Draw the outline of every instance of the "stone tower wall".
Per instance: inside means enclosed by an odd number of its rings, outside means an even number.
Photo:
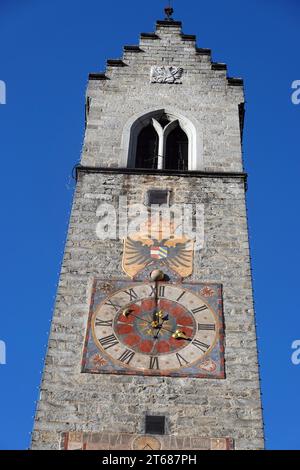
[[[108,65],[105,80],[102,74],[91,75],[88,88],[89,108],[82,163],[89,171],[83,168],[79,171],[58,290],[39,402],[36,415],[32,444],[32,449],[58,449],[63,432],[76,431],[144,433],[144,414],[164,414],[167,418],[167,434],[210,437],[233,437],[236,449],[262,449],[264,445],[259,383],[245,196],[245,176],[242,172],[242,162],[238,105],[243,102],[243,91],[240,81],[227,80],[225,66],[212,65],[209,51],[195,48],[195,37],[182,35],[179,22],[171,26],[159,22],[155,35],[142,35],[139,49],[125,50],[124,65]],[[119,195],[126,195],[129,203],[141,203],[147,189],[169,188],[174,203],[200,203],[204,205],[204,223],[205,243],[202,251],[195,254],[193,281],[219,282],[223,284],[225,325],[225,355],[226,379],[204,379],[124,376],[81,374],[81,363],[93,278],[127,278],[121,267],[123,244],[121,240],[99,240],[95,232],[99,220],[97,209],[102,202],[112,203],[117,209]],[[161,109],[189,117],[199,125],[202,154],[198,169],[204,172],[190,175],[140,174],[122,171],[126,149],[122,148],[122,136],[127,121],[150,110]],[[151,65],[175,65],[185,68],[181,84],[152,84],[149,80]],[[96,172],[92,172],[92,167],[103,167]]]

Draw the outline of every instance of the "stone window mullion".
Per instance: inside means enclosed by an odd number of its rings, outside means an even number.
[[[164,153],[165,149],[164,140],[164,130],[161,125],[157,120],[153,118],[152,121],[154,127],[158,135],[158,143],[159,141],[158,148],[157,168],[159,170],[164,168]]]

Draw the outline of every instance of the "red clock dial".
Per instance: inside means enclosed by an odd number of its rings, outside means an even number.
[[[139,353],[151,355],[157,355],[171,353],[178,351],[185,347],[188,340],[180,340],[174,338],[174,333],[179,329],[190,341],[196,335],[196,323],[191,313],[183,306],[171,300],[160,299],[158,306],[153,298],[144,299],[137,303],[130,304],[127,308],[130,312],[126,318],[122,312],[117,313],[114,323],[114,331],[121,342],[129,347],[133,350]],[[157,314],[157,325],[155,325],[155,314]]]

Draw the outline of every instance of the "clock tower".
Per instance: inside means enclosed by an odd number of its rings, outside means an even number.
[[[76,188],[69,227],[32,440],[32,449],[100,449],[206,450],[263,449],[264,443],[245,195],[247,176],[243,170],[242,147],[244,100],[242,79],[227,77],[227,64],[212,62],[210,50],[197,47],[195,35],[183,34],[181,22],[172,19],[172,9],[167,8],[165,20],[157,21],[155,32],[141,34],[139,44],[124,46],[123,58],[108,60],[105,72],[90,73],[86,99],[86,129],[81,161],[76,168]]]

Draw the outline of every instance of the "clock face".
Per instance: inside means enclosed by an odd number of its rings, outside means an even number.
[[[118,291],[106,299],[95,312],[92,322],[94,339],[100,351],[110,356],[112,360],[132,369],[165,371],[179,369],[198,360],[208,353],[215,342],[218,329],[218,321],[213,311],[205,302],[192,292],[177,286],[160,283],[158,287],[157,297],[155,284],[145,284],[133,285],[126,289]]]
[[[83,370],[87,372],[158,375],[197,376],[221,376],[223,371],[222,351],[222,314],[220,308],[220,286],[205,286],[198,284],[174,284],[167,282],[145,282],[131,283],[119,281],[106,296],[96,290],[94,295],[84,356]]]

